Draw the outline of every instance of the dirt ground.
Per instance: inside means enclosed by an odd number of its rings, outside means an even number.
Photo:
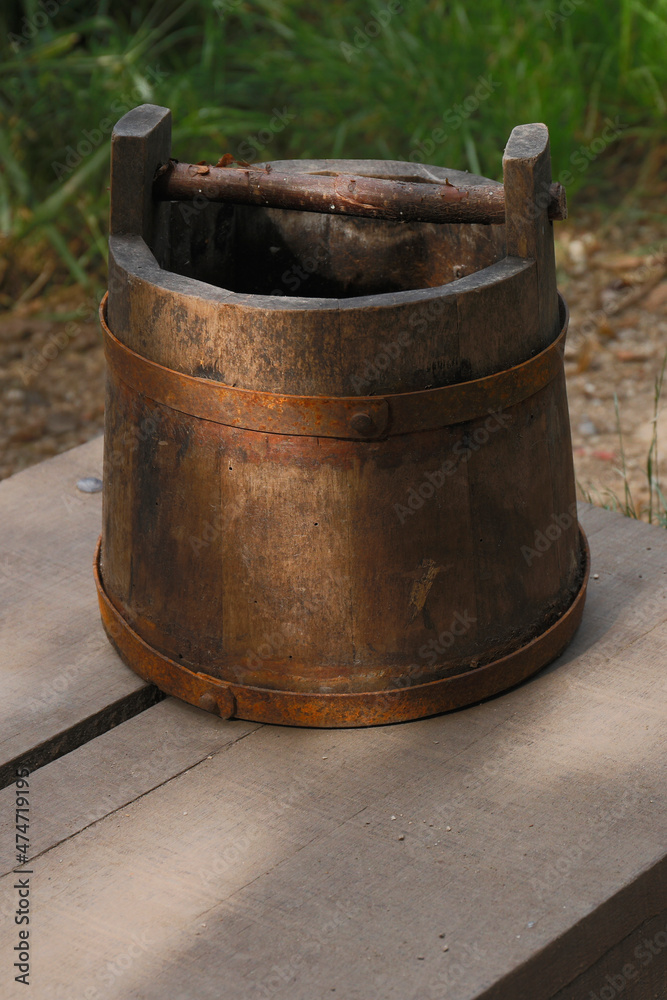
[[[596,501],[610,503],[610,492],[624,498],[624,481],[620,471],[621,453],[614,399],[616,394],[629,484],[636,508],[645,507],[649,496],[645,467],[654,427],[654,390],[667,350],[667,225],[625,218],[613,221],[579,211],[574,220],[556,224],[556,240],[559,286],[569,304],[571,315],[566,360],[575,467],[581,495]],[[103,430],[103,355],[93,296],[87,299],[58,280],[57,270],[47,262],[32,262],[39,277],[18,292],[16,268],[0,246],[0,394],[0,479],[90,439]],[[667,384],[656,425],[667,455]],[[667,457],[659,467],[667,476]]]

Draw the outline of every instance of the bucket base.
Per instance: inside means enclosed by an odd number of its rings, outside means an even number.
[[[130,626],[109,600],[102,583],[99,566],[101,539],[98,543],[94,560],[94,571],[103,626],[112,644],[122,659],[133,671],[165,692],[222,717],[283,725],[324,728],[353,727],[398,723],[450,711],[482,700],[514,686],[554,660],[568,645],[580,623],[584,607],[590,559],[586,537],[580,527],[581,548],[584,561],[584,572],[580,587],[568,610],[547,630],[512,653],[468,672],[426,683],[380,691],[332,694],[282,691],[226,682],[204,673],[197,673],[164,656],[144,641]]]

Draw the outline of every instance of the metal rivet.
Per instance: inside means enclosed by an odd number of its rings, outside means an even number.
[[[100,492],[103,488],[102,480],[96,477],[83,477],[77,481],[77,489],[85,493],[95,493]]]
[[[216,700],[210,692],[205,692],[200,697],[197,704],[202,709],[206,711],[216,713],[217,711],[217,705]]]
[[[368,436],[376,433],[376,426],[372,417],[366,412],[357,412],[350,418],[350,425],[354,431],[362,435]]]

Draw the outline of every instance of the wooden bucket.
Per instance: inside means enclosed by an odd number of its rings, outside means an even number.
[[[540,125],[514,129],[504,159],[505,225],[403,223],[210,202],[156,202],[151,193],[156,169],[170,158],[170,114],[166,109],[143,105],[118,122],[112,140],[112,198],[108,302],[102,311],[108,361],[103,531],[95,563],[102,617],[110,638],[129,667],[167,692],[226,717],[308,726],[356,726],[412,719],[465,705],[514,685],[559,655],[581,619],[587,578],[587,548],[577,522],[570,434],[562,359],[568,312],[556,292],[552,228],[542,195],[551,181],[547,128]],[[451,170],[397,162],[319,160],[281,162],[280,169],[443,180],[469,187],[492,181]]]

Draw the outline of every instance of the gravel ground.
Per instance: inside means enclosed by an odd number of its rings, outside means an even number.
[[[667,227],[627,220],[608,224],[598,217],[579,214],[576,220],[556,225],[559,286],[570,306],[571,322],[565,356],[575,464],[581,495],[590,495],[594,502],[610,502],[609,492],[622,496],[624,487],[614,397],[618,402],[628,478],[636,505],[647,504],[646,460],[653,430],[654,387],[667,349]],[[0,320],[0,479],[85,441],[103,431],[103,356],[93,300],[86,301],[58,281],[57,267],[30,260],[35,282],[24,276],[25,291],[0,249],[0,302],[6,309]],[[667,385],[658,420],[659,436],[667,449]]]

